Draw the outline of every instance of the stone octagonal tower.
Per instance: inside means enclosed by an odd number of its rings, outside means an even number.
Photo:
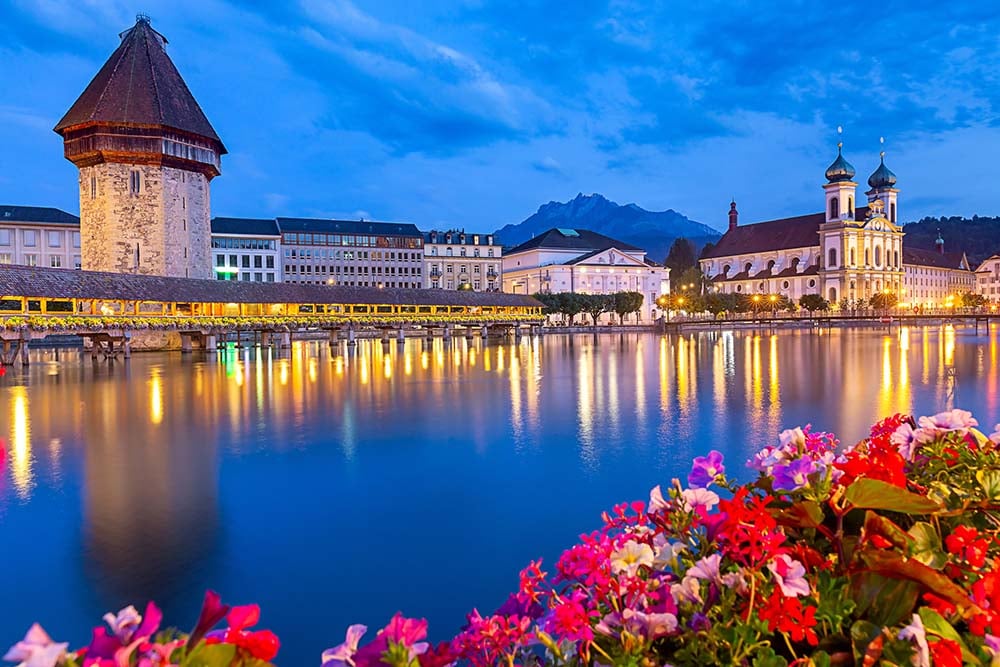
[[[210,180],[220,174],[220,157],[227,151],[165,51],[167,40],[152,28],[148,17],[138,16],[135,26],[120,34],[121,43],[54,130],[64,138],[64,156],[79,168],[82,269],[179,277],[211,278],[210,219]]]

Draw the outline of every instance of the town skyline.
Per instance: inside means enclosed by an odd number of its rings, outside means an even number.
[[[816,54],[813,74],[827,73],[812,86],[804,64],[778,62],[774,35],[736,35],[732,16],[713,29],[729,46],[689,45],[708,17],[682,16],[687,32],[673,34],[688,50],[665,61],[652,18],[586,6],[549,32],[527,25],[528,17],[501,17],[484,6],[447,10],[432,3],[415,14],[392,4],[301,3],[284,13],[268,7],[239,12],[226,3],[171,8],[155,1],[142,8],[169,41],[167,49],[231,153],[223,158],[223,176],[213,184],[213,210],[223,216],[303,216],[400,220],[426,228],[462,227],[486,232],[525,219],[547,201],[566,201],[579,192],[597,192],[620,204],[635,203],[648,210],[672,209],[722,231],[729,198],[736,197],[745,220],[760,220],[814,210],[824,168],[835,154],[837,124],[844,126],[845,153],[863,178],[878,165],[879,136],[886,136],[887,159],[907,196],[900,220],[915,220],[926,215],[992,215],[1000,206],[987,188],[968,188],[969,181],[987,183],[1000,177],[1000,168],[981,147],[1000,138],[993,110],[997,92],[987,71],[998,59],[995,37],[996,11],[970,6],[950,7],[952,29],[925,44],[904,38],[887,54],[873,38],[870,47],[820,57],[821,47],[782,35]],[[0,105],[1,134],[20,164],[0,169],[0,200],[12,204],[52,206],[78,212],[75,169],[62,158],[52,127],[134,20],[135,9],[123,2],[76,8],[57,2],[39,6],[16,4],[6,10],[14,39],[2,48],[7,67],[0,80],[6,89],[24,91],[13,104]],[[917,37],[930,10],[915,10],[881,19],[878,25]],[[531,54],[502,52],[495,37],[502,34],[532,45]],[[704,73],[698,82],[680,74],[699,48],[713,57],[687,66]],[[568,69],[568,58],[590,44],[586,72]],[[918,45],[941,55],[918,63],[911,55]],[[581,100],[565,98],[572,82],[586,84]],[[772,99],[752,100],[764,84],[772,86]],[[765,80],[751,86],[744,78],[756,72]],[[558,36],[567,39],[565,53],[555,48]],[[862,9],[847,6],[844,20]],[[816,27],[807,12],[799,20]]]

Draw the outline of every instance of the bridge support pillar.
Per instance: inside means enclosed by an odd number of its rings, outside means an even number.
[[[520,340],[522,337],[522,331],[520,323],[515,323],[513,326],[513,331],[515,340]]]
[[[273,344],[273,337],[272,332],[268,331],[262,331],[260,341],[261,339],[261,347],[271,347]]]
[[[329,332],[329,344],[330,348],[338,347],[339,342],[339,329],[331,329]]]
[[[356,346],[357,342],[356,339],[356,333],[353,326],[349,326],[347,333],[347,345],[350,347]]]
[[[386,345],[389,341],[389,336],[390,330],[387,328],[383,328],[381,331],[381,342]]]
[[[434,336],[434,328],[430,326],[425,326],[425,340],[429,342],[433,340]]]
[[[481,337],[485,342],[488,338],[489,334],[489,329],[488,325],[483,324],[481,328]]]
[[[292,347],[291,342],[291,331],[282,331],[279,335],[279,347],[284,350],[290,349]]]
[[[397,344],[401,345],[405,344],[405,330],[401,325],[397,330]]]
[[[185,354],[190,354],[192,351],[192,335],[188,333],[181,333],[181,352]],[[97,353],[97,341],[95,340],[93,355],[96,359]]]
[[[121,345],[121,350],[125,359],[129,359],[131,356],[131,332],[125,331],[122,338]]]
[[[452,324],[445,324],[443,328],[443,332],[442,336],[444,340],[450,340],[451,336]]]
[[[473,329],[472,327],[467,325],[465,328],[465,336],[466,340],[472,340],[473,338]]]
[[[204,343],[204,349],[206,353],[211,354],[216,354],[218,351],[218,345],[217,336],[214,334],[208,334],[203,337]]]

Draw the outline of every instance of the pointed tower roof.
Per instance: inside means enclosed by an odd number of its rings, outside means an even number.
[[[218,143],[221,154],[226,152],[221,141],[166,52],[165,47],[168,40],[151,27],[148,17],[140,15],[133,27],[121,33],[121,43],[70,109],[53,129],[60,135],[72,127],[96,123],[110,123],[149,126],[163,126],[200,136]]]

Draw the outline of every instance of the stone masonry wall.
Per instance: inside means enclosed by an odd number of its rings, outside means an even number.
[[[105,163],[80,169],[81,254],[83,270],[91,270],[182,277],[211,278],[209,183],[203,174],[158,166]],[[135,195],[130,190],[132,170],[139,171],[140,191]]]

